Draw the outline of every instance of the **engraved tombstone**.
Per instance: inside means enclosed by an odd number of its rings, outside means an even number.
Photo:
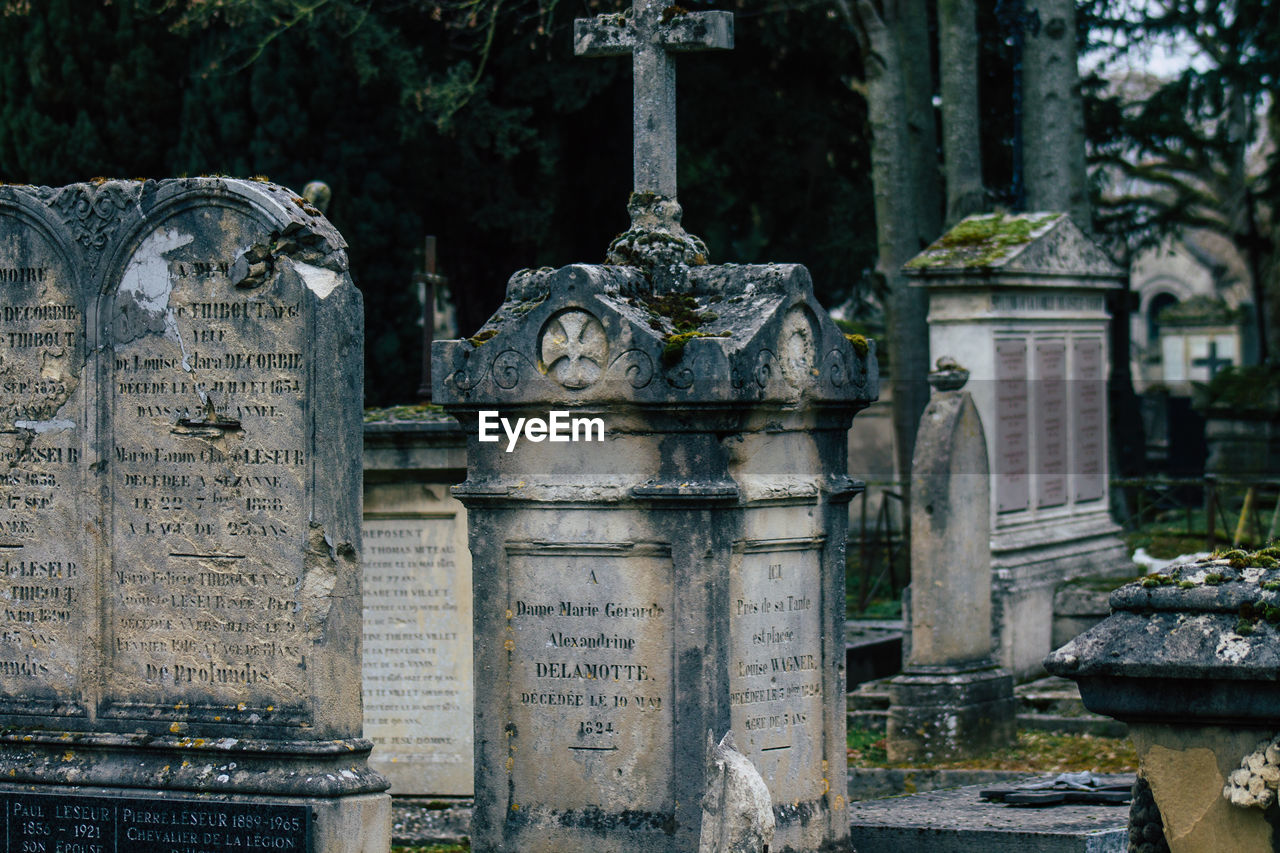
[[[0,794],[8,837],[29,840],[35,849],[98,843],[98,850],[233,849],[256,845],[298,851],[384,850],[390,833],[386,782],[366,766],[370,744],[361,738],[359,517],[362,306],[347,271],[343,239],[308,203],[274,184],[232,180],[192,179],[154,182],[109,181],[58,188],[0,187],[0,283],[5,293],[0,352],[0,427],[4,630],[0,680]]]
[[[471,557],[467,544],[465,509],[448,489],[465,477],[466,455],[465,435],[456,421],[433,407],[399,407],[366,412],[364,462],[364,694],[365,734],[374,744],[371,766],[390,780],[392,794],[470,797],[473,791],[473,705]]]
[[[814,299],[811,279],[803,266],[709,266],[703,242],[683,229],[676,194],[674,64],[669,52],[732,46],[731,13],[671,13],[655,0],[637,0],[631,14],[575,22],[575,50],[582,54],[634,53],[634,157],[631,227],[611,244],[607,263],[513,274],[502,307],[467,341],[436,342],[432,353],[434,396],[468,433],[468,478],[453,491],[468,508],[469,539],[475,570],[475,850],[532,853],[680,853],[698,849],[710,776],[707,749],[733,730],[739,751],[763,778],[775,815],[772,849],[813,853],[847,848],[843,616],[848,501],[861,487],[846,474],[849,418],[876,396],[875,351],[857,352]]]
[[[673,362],[663,298],[634,266],[576,266],[513,275],[504,305],[475,339],[435,344],[436,396],[468,431],[468,477],[454,492],[467,506],[475,571],[476,753],[474,849],[537,851],[687,851],[698,845],[708,737],[733,729],[738,747],[765,778],[777,817],[774,850],[833,850],[846,839],[843,612],[847,502],[859,487],[844,475],[848,417],[874,395],[875,361],[861,359],[813,300],[809,275],[796,266],[690,267],[684,304],[715,315],[716,337],[690,339]],[[513,447],[481,439],[494,416],[547,420],[550,430],[527,429]]]
[[[963,221],[909,263],[906,270],[929,292],[930,351],[936,356],[951,355],[973,373],[968,386],[986,431],[991,464],[991,559],[999,663],[1020,679],[1041,671],[1041,661],[1051,648],[1054,589],[1064,580],[1084,575],[1123,575],[1133,568],[1110,515],[1107,498],[1108,416],[1106,401],[1107,329],[1104,291],[1120,286],[1122,271],[1063,214],[975,215]]]

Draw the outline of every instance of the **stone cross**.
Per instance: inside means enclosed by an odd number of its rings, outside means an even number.
[[[634,0],[631,14],[617,13],[575,20],[574,39],[575,55],[591,56],[633,55],[633,145],[634,193],[650,193],[670,199],[676,198],[676,130],[675,63],[670,53],[733,48],[733,16],[731,12],[717,11],[692,13],[665,0]]]
[[[1207,356],[1197,359],[1193,359],[1191,363],[1193,367],[1206,367],[1211,381],[1223,368],[1232,366],[1234,362],[1231,358],[1219,358],[1216,341],[1211,340],[1209,343]]]

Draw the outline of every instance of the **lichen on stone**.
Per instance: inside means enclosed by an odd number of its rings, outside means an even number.
[[[1280,784],[1280,736],[1267,741],[1260,741],[1254,751],[1242,759],[1239,768],[1231,773],[1221,795],[1233,805],[1242,808],[1256,807],[1265,810],[1275,802]]]
[[[1002,212],[967,217],[906,265],[908,269],[955,268],[979,268],[993,265],[1010,257],[1019,249],[1035,240],[1064,215],[1057,213],[1008,215]]]
[[[729,337],[732,333],[728,331],[713,333],[694,330],[671,335],[665,339],[661,359],[664,366],[671,367],[678,363],[682,359],[685,346],[691,340],[695,338],[716,337]]]
[[[630,304],[644,309],[649,315],[648,326],[664,335],[661,359],[665,367],[672,367],[681,360],[685,346],[691,339],[703,337],[730,337],[730,331],[711,332],[701,327],[718,319],[718,315],[704,308],[696,297],[687,294],[669,293],[660,293],[637,299],[629,299]]]
[[[708,264],[707,247],[701,239],[685,231],[681,224],[682,209],[675,199],[652,193],[632,193],[628,202],[631,227],[611,241],[606,260],[608,264],[638,267],[650,275],[657,273],[662,277],[679,277],[682,267],[687,276],[687,267]]]
[[[869,344],[867,338],[860,334],[850,334],[846,333],[845,337],[849,342],[859,357],[866,357],[869,351]]]
[[[403,405],[380,408],[369,408],[364,410],[363,423],[416,422],[442,420],[451,420],[452,416],[448,415],[442,406],[428,403],[411,405]]]
[[[482,345],[493,338],[498,334],[498,330],[493,328],[483,329],[467,339],[474,347],[478,347]]]

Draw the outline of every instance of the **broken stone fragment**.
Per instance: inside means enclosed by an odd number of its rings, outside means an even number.
[[[737,749],[732,731],[728,731],[717,745],[708,731],[708,767],[706,792],[702,800],[703,814],[699,853],[767,853],[775,832],[775,821],[768,787],[751,761]]]

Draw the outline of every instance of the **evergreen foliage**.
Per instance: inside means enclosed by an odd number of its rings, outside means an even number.
[[[1090,44],[1115,57],[1140,54],[1153,46],[1174,47],[1193,58],[1187,68],[1167,80],[1137,73],[1122,79],[1094,76],[1085,82],[1087,121],[1099,191],[1094,225],[1118,246],[1131,251],[1156,244],[1167,235],[1198,227],[1227,237],[1242,251],[1254,282],[1254,304],[1272,312],[1270,336],[1274,340],[1280,295],[1280,268],[1276,256],[1280,194],[1280,160],[1275,149],[1280,126],[1280,104],[1274,96],[1280,81],[1280,5],[1268,0],[1225,0],[1219,3],[1165,0],[1136,4],[1130,0],[1087,0],[1081,7]],[[1269,334],[1264,325],[1258,329],[1264,357]],[[1272,125],[1269,147],[1265,144],[1268,123]]]
[[[381,405],[413,399],[421,336],[411,279],[427,233],[439,236],[440,271],[451,279],[463,336],[473,332],[499,303],[509,274],[521,267],[601,261],[612,236],[626,229],[631,170],[630,62],[572,57],[572,19],[614,9],[595,0],[573,9],[550,0],[116,0],[111,4],[0,0],[0,181],[58,185],[97,176],[261,175],[296,189],[317,178],[334,189],[328,214],[348,239],[354,275],[366,298],[366,402]],[[827,304],[838,302],[863,280],[874,252],[864,103],[855,83],[862,73],[856,45],[829,7],[737,0],[737,50],[726,54],[682,56],[679,61],[681,199],[688,228],[706,239],[714,262],[798,261],[808,265]]]

